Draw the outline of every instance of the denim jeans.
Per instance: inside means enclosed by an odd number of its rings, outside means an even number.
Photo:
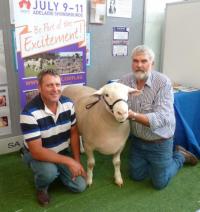
[[[71,190],[71,191],[76,192],[83,192],[86,188],[86,183],[85,179],[81,176],[79,176],[74,180],[72,180],[72,176],[69,170],[65,165],[61,164],[56,164],[48,162],[39,161],[32,158],[30,152],[25,149],[23,149],[23,154],[22,156],[24,161],[32,170],[34,174],[34,178],[35,184],[37,190],[47,190],[50,184],[58,177],[59,177],[63,184]],[[69,156],[69,153],[66,151],[61,153],[66,155]]]
[[[140,181],[147,178],[150,178],[154,187],[157,189],[161,189],[167,186],[171,179],[178,171],[182,167],[185,160],[184,156],[178,152],[173,152],[173,139],[166,140],[162,143],[149,143],[145,142],[138,138],[131,136],[131,144],[129,158],[129,164],[130,174],[131,178],[137,181]]]

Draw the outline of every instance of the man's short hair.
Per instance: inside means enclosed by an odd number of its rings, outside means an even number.
[[[46,75],[59,76],[60,78],[60,72],[54,69],[45,69],[40,72],[39,73],[37,76],[38,82],[40,84],[41,84],[44,76]]]
[[[151,60],[153,62],[154,62],[155,56],[155,55],[152,49],[151,49],[147,46],[143,45],[139,45],[135,47],[132,51],[131,57],[133,58],[134,55],[142,53],[140,54],[147,54]]]

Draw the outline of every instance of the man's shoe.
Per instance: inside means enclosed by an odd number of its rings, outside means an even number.
[[[42,191],[37,191],[37,199],[39,203],[43,206],[45,206],[49,204],[50,200],[50,198],[47,191],[40,190]]]
[[[198,162],[198,160],[196,156],[190,152],[186,150],[186,149],[179,145],[176,145],[176,151],[177,151],[181,153],[182,153],[185,158],[185,163],[191,164],[192,165],[196,165]]]

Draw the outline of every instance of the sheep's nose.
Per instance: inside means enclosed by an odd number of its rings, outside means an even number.
[[[127,112],[123,112],[117,111],[117,113],[119,116],[123,116],[127,114]]]

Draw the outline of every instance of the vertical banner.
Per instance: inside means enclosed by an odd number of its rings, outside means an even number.
[[[5,61],[5,56],[4,47],[3,36],[3,32],[4,31],[0,30],[0,84],[7,84],[7,75]]]
[[[10,109],[9,102],[8,87],[4,85],[7,84],[7,74],[5,60],[4,44],[3,39],[3,32],[4,31],[0,30],[0,137],[4,135],[7,135],[11,133],[11,128]]]
[[[19,78],[21,102],[22,107],[34,96],[37,94],[37,75],[41,70],[50,68],[61,71],[62,85],[75,84],[86,84],[86,0],[72,0],[74,1],[66,0],[53,1],[45,0],[13,0],[14,14],[14,18],[16,37],[17,58]]]
[[[8,91],[8,87],[6,86],[0,86],[0,136],[9,134],[11,133],[11,129],[10,112],[9,104]]]

